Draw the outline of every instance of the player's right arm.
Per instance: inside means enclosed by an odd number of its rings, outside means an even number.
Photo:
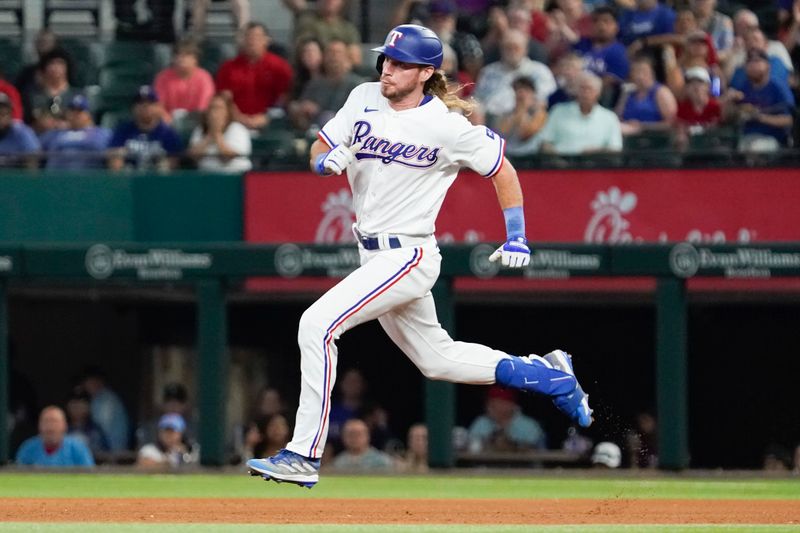
[[[330,147],[319,139],[315,140],[310,149],[310,153],[309,155],[310,159],[309,164],[312,171],[315,171],[315,162],[318,157],[323,154],[327,153],[330,149]]]
[[[339,175],[343,173],[351,163],[355,162],[355,154],[360,146],[355,146],[349,147],[342,143],[331,149],[322,140],[318,139],[312,144],[310,155],[310,167],[313,172],[321,176],[328,176],[334,174]]]
[[[327,176],[332,174],[341,175],[350,164],[354,162],[358,146],[351,146],[353,138],[353,125],[359,109],[370,102],[364,98],[374,84],[361,84],[353,89],[343,107],[338,111],[334,117],[323,126],[318,135],[318,139],[312,144],[310,151],[310,169],[315,173],[322,176]]]

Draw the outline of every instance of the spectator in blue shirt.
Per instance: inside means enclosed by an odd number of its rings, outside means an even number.
[[[546,448],[546,435],[539,423],[534,419],[523,414],[518,404],[515,391],[497,386],[489,388],[486,406],[486,413],[475,419],[469,429],[470,449],[476,452],[481,451],[503,452]]]
[[[748,54],[746,64],[746,79],[738,84],[731,84],[731,88],[725,93],[724,100],[727,115],[737,117],[743,125],[739,148],[742,151],[775,151],[787,145],[789,131],[793,123],[792,111],[793,105],[791,96],[787,90],[770,78],[770,64],[766,52],[752,49]]]
[[[585,68],[604,79],[608,78],[612,81],[618,82],[627,78],[629,70],[629,63],[624,45],[617,40],[619,29],[615,16],[614,8],[604,6],[596,8],[592,13],[592,32],[591,37],[582,39],[574,46],[575,50],[583,57]]]
[[[116,171],[122,169],[126,166],[140,170],[151,169],[168,170],[177,166],[179,156],[183,149],[179,134],[162,120],[163,111],[155,91],[151,86],[142,86],[135,97],[133,105],[133,120],[122,123],[114,132],[110,144],[111,151],[108,162],[109,168]]]
[[[661,36],[669,42],[674,32],[675,12],[669,7],[660,3],[656,0],[636,0],[636,9],[623,11],[619,21],[620,39],[623,44],[629,47],[629,53],[634,53],[646,47],[664,44],[659,38]]]
[[[576,54],[570,53],[560,58],[554,68],[553,72],[558,84],[558,88],[548,97],[547,110],[551,109],[557,104],[574,101],[578,91],[578,79],[584,70],[583,65],[583,60]]]
[[[46,132],[40,139],[44,150],[47,154],[47,169],[76,170],[94,168],[105,168],[105,153],[111,138],[111,131],[106,128],[95,126],[91,115],[86,97],[82,95],[75,95],[67,105],[66,115],[67,129],[59,129]]]
[[[131,434],[128,415],[123,403],[117,394],[107,386],[105,374],[102,370],[96,367],[90,367],[85,370],[83,384],[84,389],[91,397],[90,409],[91,417],[108,438],[110,452],[120,452],[128,449]]]
[[[90,404],[91,398],[83,388],[78,386],[74,390],[66,405],[66,412],[68,423],[68,435],[83,442],[87,445],[95,458],[100,459],[110,451],[110,443],[100,427],[91,418]]]
[[[36,155],[41,149],[39,141],[32,129],[23,123],[13,120],[12,101],[6,93],[0,93],[0,166],[6,167],[25,166],[29,168],[35,168],[39,165]]]
[[[748,53],[753,50],[763,51],[767,55],[770,68],[770,78],[791,94],[789,81],[790,73],[783,61],[779,56],[770,53],[768,47],[769,42],[760,28],[751,28],[746,33],[744,39],[745,47]],[[747,78],[746,70],[747,66],[746,64],[739,67],[735,70],[730,82],[730,86],[741,86]],[[795,103],[793,97],[791,102]]]
[[[58,406],[48,406],[42,410],[39,419],[39,434],[24,441],[17,452],[16,463],[22,465],[44,467],[93,467],[95,463],[88,447],[81,441],[73,437],[66,435],[67,425],[65,414]]]
[[[592,13],[592,32],[591,37],[582,39],[575,45],[574,50],[583,58],[584,68],[599,76],[603,81],[603,91],[600,101],[611,108],[618,97],[621,84],[627,79],[629,72],[629,62],[625,47],[617,38],[619,30],[615,11],[612,7],[602,6],[595,9]]]
[[[633,84],[632,90],[624,92],[616,106],[617,113],[622,123],[622,135],[635,135],[648,131],[665,131],[672,128],[677,111],[677,102],[671,91],[664,85],[657,82],[652,62],[647,56],[638,56],[631,62],[630,78]]]

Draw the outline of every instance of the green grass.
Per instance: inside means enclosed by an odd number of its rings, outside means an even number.
[[[799,531],[797,526],[728,525],[674,525],[664,526],[642,525],[615,525],[587,526],[583,525],[539,526],[524,525],[516,526],[476,526],[458,525],[452,526],[438,525],[432,526],[416,525],[410,526],[382,525],[271,525],[249,524],[245,525],[219,524],[130,524],[64,523],[52,524],[9,523],[0,525],[0,533],[27,533],[31,532],[52,533],[104,533],[111,531],[118,533],[149,533],[153,532],[176,533],[217,533],[223,530],[227,533],[420,533],[526,533],[534,532],[551,533],[674,533],[738,532],[743,533],[786,533]]]
[[[687,498],[720,499],[800,499],[800,481],[791,479],[738,479],[605,477],[601,478],[561,477],[490,477],[486,476],[352,477],[325,475],[317,486],[309,490],[292,485],[268,483],[246,475],[169,475],[99,474],[23,473],[0,473],[0,497],[72,497],[85,498],[108,497],[177,497],[352,498],[503,498],[523,499],[544,498]]]

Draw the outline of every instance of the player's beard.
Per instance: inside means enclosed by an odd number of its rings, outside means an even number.
[[[416,84],[410,84],[406,87],[401,88],[394,84],[387,85],[381,82],[381,95],[393,102],[401,101],[416,90]]]

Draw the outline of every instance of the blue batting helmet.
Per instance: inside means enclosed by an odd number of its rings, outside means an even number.
[[[430,65],[437,69],[441,67],[443,56],[443,46],[441,41],[433,31],[423,26],[411,24],[405,24],[396,27],[389,32],[383,45],[372,50],[380,53],[377,63],[377,70],[381,72],[384,58],[389,57],[397,61],[413,64]]]

